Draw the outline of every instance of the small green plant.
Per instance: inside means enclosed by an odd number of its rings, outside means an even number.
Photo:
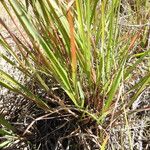
[[[28,0],[25,4],[21,1],[17,0],[8,0],[10,6],[15,13],[20,23],[21,29],[20,28],[12,16],[8,7],[8,5],[4,0],[0,0],[1,3],[11,18],[21,36],[21,39],[14,34],[0,17],[0,24],[7,30],[17,47],[15,51],[2,34],[0,34],[0,43],[4,48],[14,59],[14,61],[10,60],[7,56],[0,52],[0,56],[13,66],[17,68],[26,76],[33,79],[49,96],[51,94],[52,88],[47,83],[45,77],[52,80],[60,85],[60,88],[64,90],[69,97],[73,105],[81,112],[87,115],[97,122],[97,124],[102,126],[105,125],[105,120],[110,117],[112,122],[129,107],[131,107],[134,102],[150,82],[150,72],[147,71],[147,74],[139,80],[137,84],[123,92],[121,87],[132,78],[137,66],[144,60],[149,58],[150,53],[150,49],[135,54],[136,48],[142,35],[139,29],[133,33],[122,32],[121,26],[119,25],[120,5],[120,0],[114,0],[110,1],[104,0],[74,0],[68,1],[64,0],[60,1],[48,0]],[[0,85],[7,88],[12,91],[22,95],[28,99],[36,103],[38,107],[42,108],[46,112],[51,112],[51,108],[48,104],[46,99],[40,98],[37,94],[32,92],[29,88],[18,81],[2,70],[0,70]],[[135,94],[123,104],[121,100],[121,96],[127,99],[127,95],[134,90]],[[104,134],[102,139],[103,143],[102,148],[104,149],[109,136]],[[66,107],[64,102],[60,96],[60,101],[58,101],[61,107]],[[130,64],[129,60],[136,58],[134,62]],[[117,106],[118,112],[113,111],[116,104]],[[148,28],[142,29],[146,32]]]
[[[0,131],[0,137],[2,137],[5,139],[1,139],[0,142],[0,147],[1,149],[7,146],[16,140],[19,139],[15,134],[16,129],[6,120],[5,120],[3,116],[0,115],[0,125],[4,127],[2,128],[1,126]]]

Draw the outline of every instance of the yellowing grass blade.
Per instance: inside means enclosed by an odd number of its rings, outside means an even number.
[[[107,137],[104,139],[100,150],[106,150],[107,143],[109,138],[109,136],[105,136]]]

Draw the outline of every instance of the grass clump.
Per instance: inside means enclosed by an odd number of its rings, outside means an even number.
[[[17,48],[14,50],[5,37],[0,33],[0,43],[13,58],[13,61],[1,52],[0,55],[3,59],[23,73],[28,78],[32,80],[34,84],[33,88],[26,84],[22,84],[13,77],[1,69],[0,72],[0,85],[14,92],[22,95],[27,99],[35,103],[38,108],[40,108],[42,116],[37,115],[37,119],[30,124],[23,134],[25,136],[33,124],[37,125],[39,132],[38,137],[46,123],[40,121],[47,120],[48,125],[51,125],[49,129],[45,129],[44,133],[49,130],[49,134],[40,148],[44,148],[45,144],[50,149],[69,146],[69,149],[90,149],[96,145],[100,149],[105,149],[109,138],[109,129],[114,126],[116,121],[124,114],[124,124],[128,125],[128,120],[127,115],[132,105],[149,84],[150,80],[150,74],[148,66],[143,76],[132,86],[127,85],[138,74],[137,71],[138,66],[145,61],[145,65],[147,66],[150,50],[148,47],[148,42],[146,37],[149,30],[148,25],[142,26],[135,30],[131,30],[127,31],[122,28],[122,22],[120,22],[122,4],[120,0],[104,1],[94,0],[76,0],[68,1],[64,0],[60,1],[46,0],[27,0],[24,2],[17,0],[8,0],[8,4],[3,0],[0,1],[10,16],[22,38],[21,39],[12,32],[1,18],[0,23],[7,31],[15,43]],[[22,29],[18,28],[18,25],[11,15],[8,5],[12,8],[17,17]],[[131,5],[131,14],[135,11],[138,19],[134,22],[139,24],[139,19],[140,11],[133,9]],[[143,4],[146,8],[149,4],[145,1],[141,6],[139,0],[135,6],[142,9]],[[145,24],[146,18],[149,14],[147,12],[143,18],[142,23]],[[131,150],[132,148],[132,143],[129,137]],[[46,139],[51,142],[46,144]],[[39,139],[39,147],[42,139]],[[133,92],[135,93],[131,96],[128,96]],[[60,135],[62,130],[64,135]],[[80,139],[81,143],[76,142]],[[54,142],[51,137],[54,136]]]

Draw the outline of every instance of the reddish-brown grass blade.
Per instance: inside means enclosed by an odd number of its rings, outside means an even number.
[[[77,62],[76,53],[76,51],[75,39],[74,30],[74,26],[73,15],[71,11],[71,7],[74,1],[75,0],[68,0],[68,7],[69,5],[67,12],[67,17],[69,25],[70,31],[70,43],[71,55],[71,59],[72,63],[71,61],[72,73],[72,77],[74,83],[76,79]]]
[[[136,41],[140,36],[140,31],[138,31],[138,33],[134,35],[132,39],[131,38],[131,42],[129,46],[128,51],[130,51],[133,47]]]

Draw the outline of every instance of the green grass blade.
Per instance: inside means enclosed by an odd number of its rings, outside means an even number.
[[[41,36],[40,36],[34,27],[21,7],[21,6],[18,1],[14,0],[15,1],[8,1],[10,2],[22,23],[26,26],[26,28],[28,31],[38,43],[41,47],[46,55],[49,59],[51,63],[50,64],[49,66],[55,71],[55,74],[57,78],[61,84],[63,88],[67,93],[70,97],[76,106],[78,106],[78,103],[76,99],[72,87],[71,89],[71,84],[68,78],[66,70],[61,65],[58,60],[48,46]]]
[[[0,115],[0,124],[1,124],[7,128],[7,129],[12,131],[15,132],[15,128],[5,119]]]
[[[3,71],[1,69],[0,72],[0,84],[5,87],[13,91],[21,94],[25,96],[30,99],[38,105],[38,106],[47,111],[49,111],[49,108],[47,104],[35,95],[28,89],[23,85],[22,85],[17,81],[9,75]]]
[[[138,65],[142,62],[144,58],[150,55],[150,50],[145,51],[142,55],[141,57],[140,55],[140,57],[131,67],[127,68],[125,72],[125,76],[123,77],[127,78],[128,76],[129,75],[130,75],[137,65]]]
[[[104,112],[109,109],[109,108],[112,103],[112,102],[117,90],[118,90],[118,88],[123,77],[124,67],[125,59],[122,64],[119,68],[119,70],[115,77],[110,89],[109,94],[108,92],[108,97],[104,106],[103,112]]]
[[[9,144],[11,143],[11,141],[7,141],[9,140],[5,141],[1,143],[0,142],[0,147],[1,149],[5,147]]]
[[[145,88],[146,86],[146,85],[150,84],[150,72],[148,75],[143,78],[139,81],[138,86],[139,87],[136,91],[136,92],[133,97],[132,97],[127,105],[128,107],[132,107],[131,106],[134,102],[135,101],[136,101],[138,97],[142,92]],[[135,88],[136,87],[137,88],[136,84],[134,87]]]

